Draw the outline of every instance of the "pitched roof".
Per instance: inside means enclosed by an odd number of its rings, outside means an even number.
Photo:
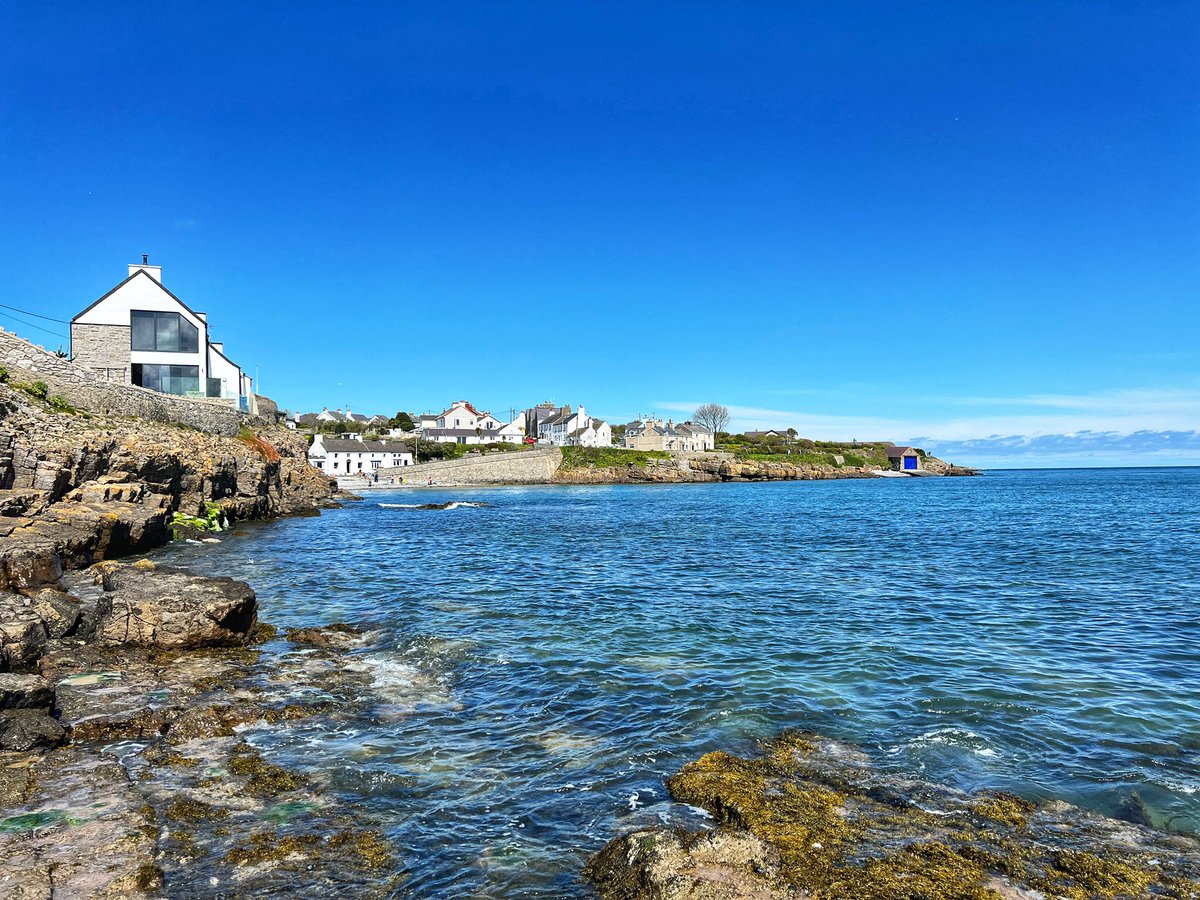
[[[430,428],[424,430],[425,436],[446,436],[461,437],[484,436],[494,436],[499,434],[499,429],[450,428]]]
[[[490,416],[490,412],[479,412],[469,401],[455,401],[451,406],[438,415],[438,418],[443,417],[449,413],[457,406],[461,405],[477,417]]]
[[[98,305],[118,290],[130,282],[139,275],[143,275],[148,278],[158,287],[179,304],[192,315],[207,324],[203,313],[199,313],[192,309],[159,281],[150,276],[144,269],[139,268],[132,273],[87,307],[72,318],[72,323]]]
[[[329,452],[370,453],[411,453],[409,445],[396,441],[362,441],[354,439],[340,438],[329,438],[322,441],[322,446]]]
[[[901,447],[901,446],[892,445],[885,448],[889,459],[911,455],[919,455],[915,447],[907,446]]]

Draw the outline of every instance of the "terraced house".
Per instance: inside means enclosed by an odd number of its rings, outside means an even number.
[[[708,428],[691,422],[675,423],[671,420],[664,421],[648,418],[627,424],[621,445],[628,449],[679,452],[696,452],[714,449],[715,443],[714,435]]]
[[[129,264],[126,278],[70,320],[71,361],[111,381],[133,384],[167,394],[223,400],[248,411],[252,389],[252,379],[226,355],[223,343],[211,341],[206,313],[195,311],[162,284],[162,267],[150,265],[145,255],[141,264]]]

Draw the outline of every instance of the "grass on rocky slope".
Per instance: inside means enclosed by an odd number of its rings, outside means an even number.
[[[632,465],[643,467],[652,460],[670,458],[670,454],[664,451],[639,451],[608,447],[563,447],[562,451],[563,459],[561,469],[622,467]]]

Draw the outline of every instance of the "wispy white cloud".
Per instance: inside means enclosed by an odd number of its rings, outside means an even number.
[[[801,435],[820,440],[888,440],[915,444],[966,464],[1070,464],[1072,460],[1092,460],[1091,464],[1200,463],[1200,388],[1190,387],[1174,389],[1122,389],[1083,394],[1042,394],[1013,397],[896,397],[906,409],[935,407],[940,416],[824,414],[806,411],[730,405],[732,429],[795,428]],[[684,413],[694,410],[699,403],[670,401],[657,404],[660,409]],[[878,396],[844,400],[847,406],[878,402]]]
[[[174,220],[173,227],[176,230],[184,230],[182,231],[192,230],[198,227],[199,223],[195,218],[185,217]]]

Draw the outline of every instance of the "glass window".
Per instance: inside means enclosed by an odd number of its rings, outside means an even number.
[[[198,353],[198,328],[177,313],[141,311],[131,311],[131,349],[137,351],[178,352]]]
[[[181,395],[192,393],[199,393],[199,370],[197,366],[180,366],[149,364],[132,364],[131,373],[134,384],[165,393]]]
[[[131,313],[132,350],[155,350],[155,314],[151,312],[141,312],[135,311]]]

